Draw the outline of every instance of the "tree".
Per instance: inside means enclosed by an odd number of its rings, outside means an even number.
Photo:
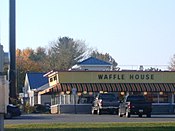
[[[152,67],[149,68],[144,70],[147,71],[161,71],[161,69]]]
[[[42,72],[46,72],[51,70],[49,67],[48,56],[46,48],[42,47],[38,47],[34,52],[32,52],[29,58],[33,61],[37,63],[40,68]]]
[[[84,42],[79,40],[76,41],[71,38],[67,37],[60,37],[57,41],[53,41],[48,49],[41,47],[36,48],[36,50],[30,49],[32,48],[27,48],[23,50],[17,49],[16,51],[16,55],[17,75],[17,82],[18,92],[20,92],[21,91],[24,84],[24,82],[25,74],[28,72],[48,72],[48,71],[56,69],[57,70],[66,70],[73,66],[76,63],[83,58],[86,51],[86,46]]]
[[[22,87],[24,86],[24,81],[26,72],[30,71],[33,72],[31,71],[35,72],[39,72],[43,70],[42,69],[41,66],[37,62],[32,59],[34,59],[33,54],[34,54],[34,50],[30,48],[27,48],[23,50],[17,49],[16,52],[16,61],[17,77],[17,84],[18,92],[22,91]]]
[[[168,70],[175,71],[175,53],[171,59],[170,64],[171,65],[167,68],[170,69]]]
[[[17,75],[17,80],[18,92],[21,91],[23,86],[24,86],[24,82],[25,74],[28,72],[47,72],[51,70],[67,70],[71,68],[71,67],[79,62],[88,56],[93,56],[100,59],[104,60],[113,64],[113,68],[114,70],[117,65],[116,61],[107,53],[105,54],[100,53],[96,50],[91,53],[87,47],[84,41],[79,40],[75,40],[71,38],[67,37],[59,37],[56,41],[52,41],[49,46],[49,48],[47,48],[39,47],[34,50],[30,48],[27,48],[23,50],[17,49],[16,52]]]
[[[50,67],[52,67],[52,69],[61,70],[66,70],[70,68],[83,58],[86,51],[86,46],[84,42],[79,40],[75,41],[71,38],[67,37],[59,37],[57,41],[53,41],[51,44],[51,47],[48,52],[50,64]]]
[[[100,53],[96,50],[94,50],[93,52],[92,50],[91,56],[97,58],[98,58],[107,62],[111,63],[113,66],[113,70],[115,70],[117,65],[119,64],[114,60],[116,59],[112,58],[112,56],[107,53],[103,54],[104,53]]]

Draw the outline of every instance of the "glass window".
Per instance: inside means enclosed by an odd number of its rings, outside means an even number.
[[[66,100],[65,104],[70,104],[70,95],[66,95]]]
[[[171,103],[172,99],[171,101],[171,93],[166,93],[162,92],[164,93],[159,93],[159,103]]]
[[[148,93],[146,94],[148,95],[145,95],[147,101],[154,103],[171,103],[172,102],[172,98],[171,93],[159,92],[150,92]]]
[[[57,101],[57,98],[55,94],[53,94],[51,98],[51,105],[60,104],[58,102],[60,101]]]
[[[156,92],[148,92],[147,95],[145,95],[146,100],[149,102],[154,103],[158,103],[158,93]]]
[[[91,95],[82,96],[84,95],[80,96],[78,100],[78,104],[92,104],[94,99],[94,97],[95,96]]]
[[[54,76],[54,81],[58,80],[57,79],[57,76]]]
[[[61,95],[61,103],[59,104],[65,104],[65,95]]]
[[[50,82],[54,81],[53,80],[53,78],[50,78]]]

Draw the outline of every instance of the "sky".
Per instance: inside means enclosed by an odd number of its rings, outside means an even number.
[[[45,47],[49,47],[49,42],[57,40],[57,38],[66,36],[74,39],[75,40],[83,40],[89,48],[93,48],[102,53],[109,53],[116,61],[120,65],[158,65],[162,66],[170,64],[171,59],[175,53],[175,0],[16,0],[16,48],[23,49],[29,47],[35,49],[40,46]],[[9,0],[0,0],[0,42],[4,47],[4,51],[8,52],[9,50],[9,10]]]

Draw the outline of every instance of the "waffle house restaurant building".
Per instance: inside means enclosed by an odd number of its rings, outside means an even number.
[[[175,72],[167,71],[149,71],[151,72],[145,71],[52,71],[44,75],[49,78],[49,83],[50,87],[44,91],[38,92],[43,95],[48,94],[52,95],[52,100],[51,100],[53,112],[51,113],[61,113],[69,109],[73,109],[76,103],[76,111],[85,109],[91,109],[91,103],[88,103],[85,98],[83,102],[79,103],[79,99],[83,96],[86,98],[93,96],[100,92],[103,93],[112,92],[117,95],[119,99],[122,99],[125,95],[132,94],[144,95],[146,99],[152,103],[153,113],[175,113]]]

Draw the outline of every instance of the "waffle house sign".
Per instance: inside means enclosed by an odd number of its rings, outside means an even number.
[[[135,71],[127,71],[121,72],[123,71],[105,71],[101,72],[95,71],[63,71],[61,72],[57,72],[56,74],[58,78],[59,83],[175,83],[175,72],[159,72]]]
[[[128,76],[124,75],[126,74],[98,74],[98,79],[101,80],[106,80],[104,79],[111,80],[109,79],[118,80],[125,80],[127,76],[131,81],[132,80],[154,80],[154,74],[128,74]]]

